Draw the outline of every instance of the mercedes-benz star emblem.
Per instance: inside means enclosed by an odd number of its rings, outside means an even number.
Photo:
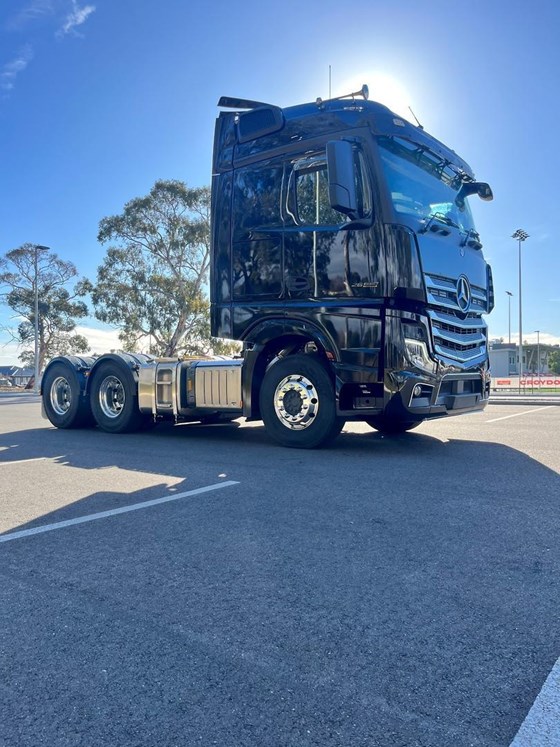
[[[459,277],[457,284],[457,302],[461,312],[465,313],[469,310],[471,303],[471,288],[468,279],[463,275]]]

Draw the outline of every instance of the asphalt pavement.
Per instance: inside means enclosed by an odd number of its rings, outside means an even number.
[[[539,692],[545,713],[555,688],[542,690],[560,654],[558,510],[560,459],[557,445],[560,411],[557,407],[489,406],[484,413],[435,421],[397,438],[385,438],[364,425],[349,425],[330,450],[303,452],[275,447],[259,424],[163,427],[148,433],[119,436],[93,431],[58,431],[41,418],[33,395],[26,400],[0,399],[0,516],[1,620],[0,743],[8,747],[224,745],[442,747],[544,745],[542,720],[528,717]]]

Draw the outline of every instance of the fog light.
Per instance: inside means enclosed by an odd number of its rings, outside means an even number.
[[[420,385],[415,385],[413,391],[413,396],[416,397],[420,397],[422,393],[422,389]]]

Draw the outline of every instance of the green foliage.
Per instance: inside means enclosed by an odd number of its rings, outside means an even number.
[[[96,318],[121,327],[120,338],[125,349],[132,350],[140,345],[156,355],[171,356],[181,353],[202,353],[211,346],[209,324],[209,302],[204,290],[208,278],[210,243],[210,190],[206,188],[190,188],[181,181],[156,181],[148,196],[133,199],[125,205],[122,214],[105,218],[100,223],[98,239],[102,244],[116,242],[108,248],[102,265],[98,268],[97,281],[92,294]]]
[[[560,349],[554,350],[549,353],[548,358],[548,364],[551,371],[556,374],[560,374]]]
[[[69,291],[69,286],[78,273],[76,267],[70,262],[62,260],[53,252],[28,243],[7,253],[0,260],[0,297],[15,313],[20,320],[16,330],[7,330],[23,349],[19,357],[25,365],[34,365],[35,323],[35,278],[37,278],[39,346],[39,370],[43,370],[45,362],[54,356],[71,352],[87,352],[89,348],[86,338],[74,333],[76,320],[87,316],[88,311],[85,303],[79,299],[91,291],[91,285],[87,279],[80,279]]]

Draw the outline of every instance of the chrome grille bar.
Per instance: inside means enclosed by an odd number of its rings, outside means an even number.
[[[436,275],[426,273],[425,278],[428,301],[429,304],[437,307],[460,311],[456,294],[456,280]],[[471,285],[472,298],[471,299],[471,308],[477,312],[482,313],[487,311],[487,293],[486,289],[475,285]]]
[[[470,363],[478,359],[482,360],[486,357],[487,335],[487,325],[480,315],[487,311],[487,291],[479,286],[471,286],[471,303],[469,312],[465,315],[460,309],[457,299],[457,280],[427,273],[425,278],[429,307],[428,311],[431,321],[434,346],[436,354],[440,357],[457,361],[463,364]]]

